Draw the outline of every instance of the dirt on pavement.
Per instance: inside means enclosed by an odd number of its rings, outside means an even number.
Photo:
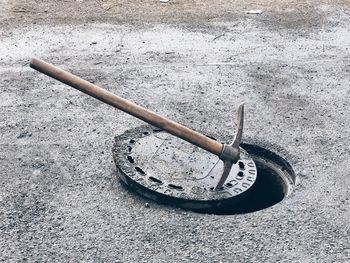
[[[73,261],[100,262],[350,262],[349,194],[350,120],[350,24],[349,1],[170,1],[166,4],[159,1],[0,1],[0,259],[6,262],[69,262]],[[47,60],[119,95],[206,134],[213,134],[224,140],[230,140],[235,126],[234,119],[236,106],[245,100],[247,113],[244,140],[264,146],[286,158],[293,166],[299,177],[294,192],[282,202],[270,208],[255,213],[227,216],[200,214],[151,202],[126,190],[116,177],[111,151],[114,136],[144,123],[78,92],[29,68],[29,59],[34,56]],[[261,14],[245,14],[250,9],[261,9]]]

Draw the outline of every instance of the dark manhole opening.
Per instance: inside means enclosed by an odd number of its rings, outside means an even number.
[[[272,206],[282,201],[285,197],[289,195],[293,189],[296,177],[291,165],[283,158],[270,150],[254,144],[241,144],[241,146],[249,155],[255,164],[255,180],[250,182],[249,177],[252,167],[250,162],[246,160],[238,161],[237,166],[236,180],[228,181],[223,188],[216,192],[211,184],[201,188],[192,182],[191,191],[188,191],[188,186],[186,181],[178,181],[170,179],[166,177],[162,178],[154,174],[148,173],[149,171],[139,159],[138,156],[145,146],[149,147],[150,143],[155,141],[158,133],[165,133],[158,130],[156,131],[143,126],[127,132],[120,136],[116,137],[113,152],[115,162],[117,167],[119,177],[127,188],[147,198],[163,204],[175,206],[201,213],[209,213],[221,215],[229,215],[247,213],[258,211]],[[172,154],[170,147],[174,144],[170,142],[163,147]],[[237,189],[238,184],[244,187],[250,183],[249,189]],[[215,194],[221,195],[222,192],[222,198],[205,197]],[[206,179],[215,181],[216,177],[208,175]],[[192,198],[193,191],[197,192],[199,198]],[[228,197],[223,194],[230,192],[235,193]],[[155,149],[156,153],[160,152],[158,145]],[[140,138],[145,141],[140,143]],[[160,139],[163,136],[158,135]],[[148,135],[150,138],[148,142]]]
[[[247,151],[253,158],[257,167],[257,179],[245,197],[238,203],[226,207],[214,209],[211,211],[207,211],[215,214],[226,215],[248,213],[258,211],[273,206],[281,201],[291,193],[295,182],[296,176],[290,164],[284,159],[271,151],[259,146],[251,144],[242,144],[241,147]]]

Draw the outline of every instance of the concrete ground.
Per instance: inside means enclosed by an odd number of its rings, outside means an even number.
[[[167,4],[155,0],[133,1],[18,1],[0,0],[0,197],[0,260],[7,262],[303,262],[350,262],[350,164],[350,6],[348,1],[200,1],[170,0]],[[294,191],[282,202],[270,208],[253,213],[227,216],[200,214],[154,203],[128,192],[117,180],[111,154],[113,137],[142,124],[136,119],[103,104],[30,69],[27,62],[34,55],[66,69],[115,93],[180,122],[196,130],[229,139],[235,127],[235,107],[245,100],[247,113],[244,140],[266,146],[283,156],[292,164],[298,176]],[[249,9],[262,9],[263,14],[245,14]]]

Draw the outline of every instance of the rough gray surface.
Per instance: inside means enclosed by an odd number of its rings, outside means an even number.
[[[350,262],[349,194],[350,122],[350,20],[348,5],[323,5],[301,11],[292,4],[284,11],[275,11],[270,6],[262,15],[245,15],[243,9],[210,19],[198,11],[197,23],[174,18],[171,23],[122,24],[106,15],[94,21],[55,19],[55,12],[39,13],[44,2],[38,1],[38,9],[25,14],[12,6],[16,3],[2,0],[0,37],[0,136],[0,259],[9,262],[16,261],[154,262]],[[272,208],[249,214],[230,216],[203,215],[152,203],[127,192],[116,179],[111,153],[113,137],[132,127],[139,126],[141,122],[29,69],[28,62],[31,56],[38,56],[131,100],[200,131],[228,139],[234,128],[235,107],[244,100],[247,104],[245,139],[265,145],[288,159],[299,175],[296,189],[287,199]],[[36,24],[21,21],[34,19],[46,13]],[[195,10],[195,0],[187,4]]]

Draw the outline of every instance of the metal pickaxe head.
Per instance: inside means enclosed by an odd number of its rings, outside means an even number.
[[[243,103],[238,107],[237,116],[237,130],[233,140],[232,143],[228,144],[224,144],[222,151],[219,157],[224,163],[224,167],[222,175],[215,189],[215,190],[219,190],[222,187],[230,173],[233,164],[237,163],[237,162],[240,158],[240,150],[239,146],[241,142],[242,138],[243,127],[244,119],[244,103]]]

